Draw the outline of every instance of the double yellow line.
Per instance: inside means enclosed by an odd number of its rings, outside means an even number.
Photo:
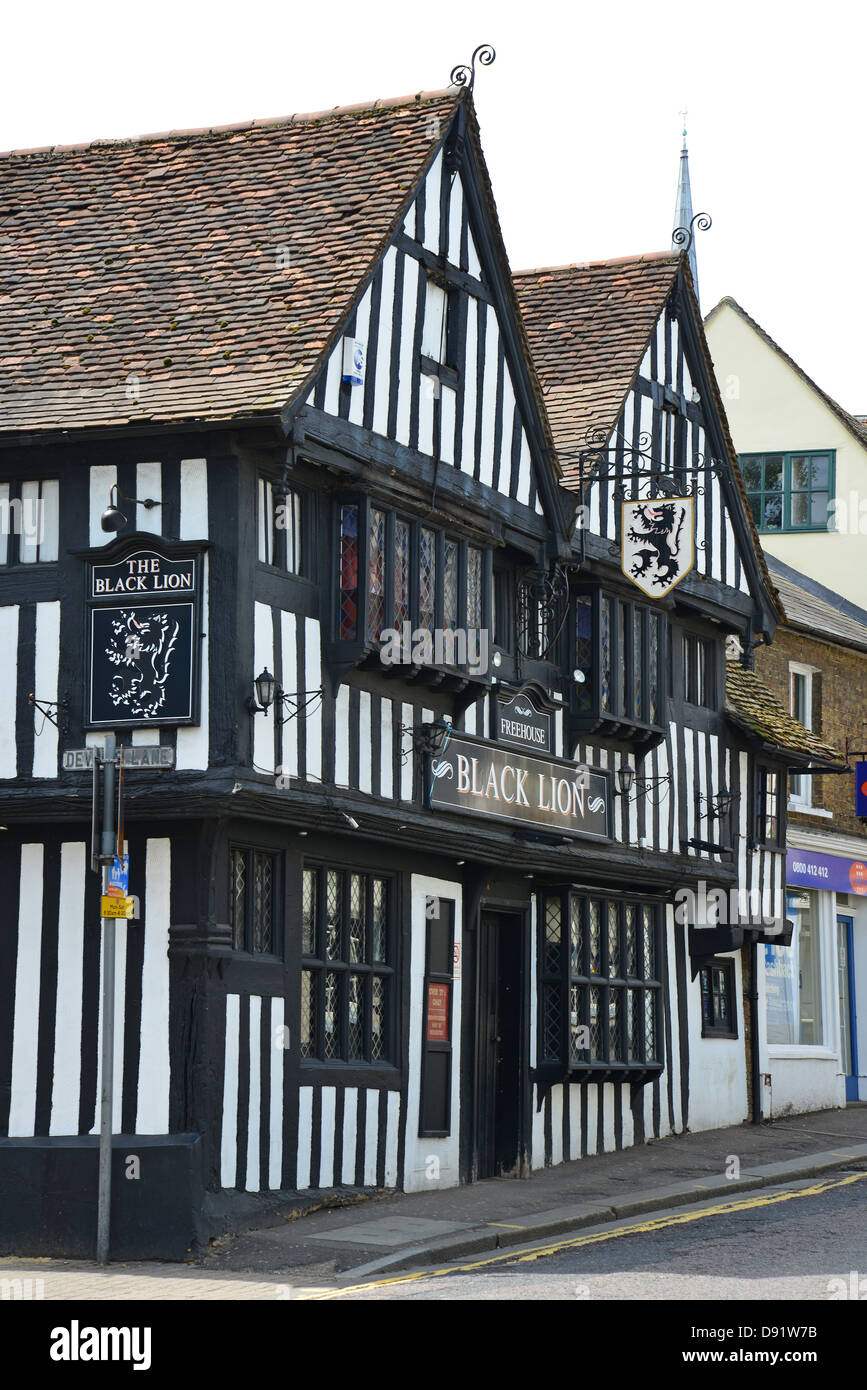
[[[562,1252],[637,1234],[651,1232],[696,1221],[818,1195],[867,1179],[866,1172],[820,1182],[813,1186],[764,1196],[760,1195],[724,1202],[697,1210],[676,1213],[600,1232],[568,1238],[537,1246],[522,1254],[507,1250],[486,1258],[459,1265],[454,1264],[443,1268],[419,1271],[341,1288],[307,1289],[300,1296],[302,1301],[331,1300],[375,1289],[477,1271],[497,1264],[530,1262]]]

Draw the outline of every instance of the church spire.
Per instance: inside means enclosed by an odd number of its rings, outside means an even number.
[[[687,111],[681,111],[684,122],[682,134],[683,142],[681,151],[674,222],[674,229],[682,228],[690,230],[693,214],[688,158],[686,121]],[[688,257],[697,300],[699,295],[696,252],[694,238],[690,235]],[[677,252],[683,244],[682,239],[679,245],[677,239],[672,239],[672,250]]]

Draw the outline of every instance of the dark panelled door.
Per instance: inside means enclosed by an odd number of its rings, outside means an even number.
[[[476,1171],[479,1178],[501,1175],[517,1175],[519,1167],[521,1108],[521,1027],[522,1005],[521,972],[522,917],[516,913],[485,912],[481,914],[479,952],[479,1010],[477,1022],[477,1062]]]

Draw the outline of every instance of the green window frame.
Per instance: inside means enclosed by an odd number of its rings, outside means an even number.
[[[830,508],[835,496],[836,451],[831,449],[819,449],[739,455],[739,462],[751,509],[758,531],[762,534],[775,534],[828,531],[831,513]]]

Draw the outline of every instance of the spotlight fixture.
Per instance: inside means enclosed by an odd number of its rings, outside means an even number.
[[[109,505],[102,514],[100,525],[102,530],[109,533],[120,531],[127,523],[127,517],[120,510],[117,503],[120,498],[124,501],[143,506],[148,510],[161,506],[161,502],[152,498],[142,499],[124,496],[120,491],[117,484],[111,486]]]

